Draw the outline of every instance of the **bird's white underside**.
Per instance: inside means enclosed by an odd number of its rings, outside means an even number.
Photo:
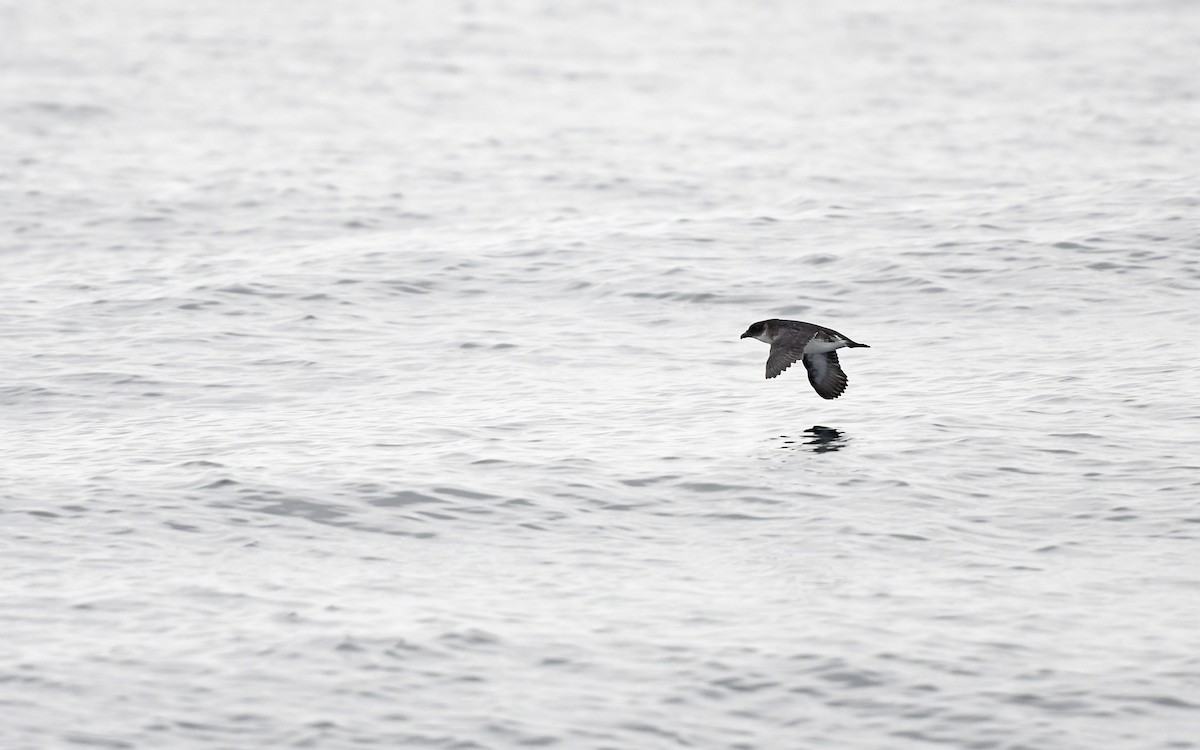
[[[830,352],[848,345],[846,340],[830,341],[823,340],[815,336],[806,344],[803,354],[820,354]],[[763,333],[753,337],[765,343],[772,344],[774,339],[765,331]]]
[[[825,341],[815,337],[806,344],[804,351],[805,354],[818,354],[830,352],[848,345],[845,340],[833,341]]]

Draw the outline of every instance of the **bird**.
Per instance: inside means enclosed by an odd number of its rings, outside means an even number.
[[[798,360],[802,360],[808,374],[809,382],[819,396],[825,399],[837,399],[846,389],[848,380],[840,365],[836,350],[845,347],[870,349],[869,345],[858,343],[838,332],[828,328],[806,322],[777,319],[754,322],[740,338],[753,338],[771,345],[766,367],[766,378],[771,379],[778,376]]]

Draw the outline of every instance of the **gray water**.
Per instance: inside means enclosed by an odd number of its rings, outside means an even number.
[[[609,748],[1200,748],[1200,502],[1200,5],[1189,2],[534,2],[40,0],[0,3],[0,395],[4,449],[0,481],[0,748]],[[851,386],[836,402],[816,397],[799,367],[765,381],[766,346],[738,335],[770,316],[814,321],[872,346],[840,353]]]

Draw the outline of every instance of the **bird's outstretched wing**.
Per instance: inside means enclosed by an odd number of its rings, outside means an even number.
[[[846,389],[848,380],[841,368],[836,352],[832,351],[824,353],[803,355],[803,362],[807,370],[809,381],[819,396],[826,399],[834,399],[840,396]]]
[[[815,334],[815,331],[796,331],[783,331],[772,343],[766,366],[766,379],[774,378],[804,356],[803,351]]]

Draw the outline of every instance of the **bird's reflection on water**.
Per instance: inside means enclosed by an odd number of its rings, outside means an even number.
[[[844,447],[848,440],[840,430],[824,426],[817,425],[803,431],[800,437],[781,436],[783,443],[781,447],[785,449],[802,450],[808,450],[817,453],[837,451]]]

